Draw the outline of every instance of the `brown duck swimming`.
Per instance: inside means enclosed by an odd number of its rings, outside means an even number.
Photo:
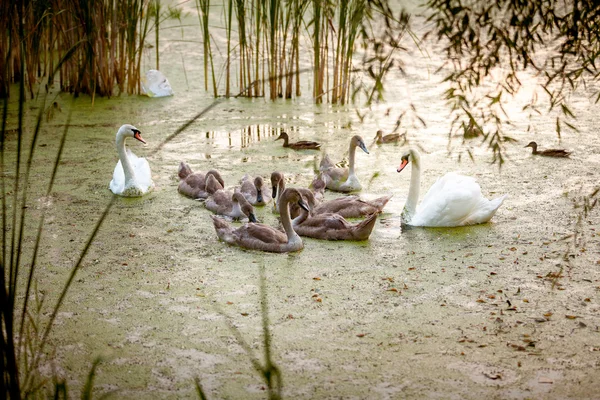
[[[257,176],[253,181],[247,173],[241,180],[241,184],[240,191],[248,201],[251,204],[255,206],[264,206],[272,200],[271,194],[269,193],[268,188],[264,188],[264,182],[263,177]]]
[[[299,235],[318,239],[331,240],[353,240],[360,241],[368,239],[374,227],[378,213],[380,212],[376,212],[370,215],[364,220],[356,224],[351,224],[341,215],[330,213],[315,215],[311,215],[307,210],[302,210],[300,215],[292,221],[294,229]]]
[[[399,140],[401,135],[397,133],[392,134],[384,135],[382,130],[378,130],[374,139],[377,144],[392,143],[397,143]]]
[[[568,157],[572,153],[563,149],[548,149],[539,151],[537,150],[538,144],[534,141],[532,141],[527,145],[524,147],[531,147],[532,149],[532,154],[534,155],[538,155],[550,157],[563,157],[561,158]]]
[[[215,190],[224,188],[224,182],[219,172],[215,170],[211,170],[204,174],[200,172],[194,173],[187,163],[181,162],[178,171],[178,175],[180,179],[180,183],[177,190],[182,194],[193,199],[205,199],[215,191]],[[212,191],[206,191],[206,178],[211,175],[214,176],[219,185],[210,189]]]
[[[320,149],[321,145],[320,143],[312,141],[301,141],[289,143],[289,136],[285,131],[281,131],[280,135],[274,140],[284,139],[283,147],[287,148],[291,148],[295,150],[316,150]]]
[[[257,223],[248,223],[236,229],[235,229],[227,222],[222,219],[212,215],[214,226],[218,237],[226,243],[244,248],[279,253],[298,251],[303,248],[303,242],[299,235],[294,231],[289,213],[289,204],[297,204],[304,209],[309,210],[297,189],[289,188],[283,192],[281,199],[281,222],[284,228],[285,233],[268,225]]]

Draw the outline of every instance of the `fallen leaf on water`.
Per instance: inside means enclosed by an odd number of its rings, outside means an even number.
[[[574,319],[578,318],[577,316],[573,315],[566,315],[565,317],[568,319]]]
[[[235,304],[233,302],[229,301],[226,302],[227,305],[230,305]]]
[[[250,314],[246,313],[241,313],[242,316],[247,316]]]
[[[313,277],[313,280],[319,281],[322,279],[319,277]]]
[[[486,301],[482,299],[477,299],[476,302],[481,303],[486,303]]]
[[[540,377],[538,381],[540,383],[549,384],[553,384],[553,380],[547,377]]]
[[[386,291],[397,292],[399,291],[395,288],[391,288]]]
[[[544,317],[549,317],[553,315],[553,313],[551,312],[549,312],[542,315],[546,316]]]
[[[361,338],[365,336],[367,334],[365,333],[360,333],[356,335],[357,337]]]

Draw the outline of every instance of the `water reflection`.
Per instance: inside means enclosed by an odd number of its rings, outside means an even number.
[[[241,149],[249,148],[253,145],[262,141],[271,140],[279,136],[282,131],[284,131],[291,135],[298,136],[300,131],[299,127],[295,125],[284,125],[286,126],[267,124],[256,124],[254,125],[249,125],[241,129],[228,132],[224,136],[222,131],[207,131],[205,134],[206,139],[208,139],[217,147],[232,149],[238,148]]]

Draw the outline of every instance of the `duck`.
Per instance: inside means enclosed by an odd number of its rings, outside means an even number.
[[[236,221],[244,218],[248,218],[250,222],[257,222],[254,212],[253,206],[249,203],[241,192],[237,191],[233,193],[221,189],[216,191],[210,196],[206,200],[204,203],[205,207],[216,214],[229,217]],[[210,180],[216,180],[214,176],[210,175],[208,184],[211,184]]]
[[[393,195],[383,196],[369,201],[362,199],[358,196],[354,195],[350,195],[323,202],[311,209],[312,215],[328,214],[331,213],[337,214],[345,218],[357,218],[381,212]]]
[[[479,224],[487,222],[492,218],[507,196],[506,194],[489,201],[482,195],[480,186],[474,178],[450,172],[439,178],[430,188],[417,209],[420,188],[421,160],[419,152],[411,148],[402,158],[401,165],[396,169],[399,174],[410,162],[412,163],[411,180],[407,199],[401,215],[402,223],[410,226],[433,227],[453,227]]]
[[[563,149],[549,149],[538,151],[537,149],[538,145],[535,141],[531,141],[530,143],[525,146],[526,147],[531,147],[532,149],[532,153],[533,155],[537,155],[551,157],[559,157],[563,158],[568,157],[572,153]]]
[[[205,174],[200,172],[194,173],[187,163],[181,162],[178,169],[178,174],[180,181],[178,188],[179,193],[196,200],[204,200],[216,190],[224,188],[225,184],[219,172],[215,170],[210,170]],[[207,192],[206,183],[207,177],[213,175],[219,185],[213,184]]]
[[[374,227],[379,212],[375,212],[369,215],[366,219],[355,224],[348,222],[343,216],[333,213],[325,213],[317,215],[312,215],[306,210],[302,209],[300,215],[292,220],[293,229],[301,236],[309,237],[317,239],[330,240],[346,240],[363,241],[368,239]]]
[[[285,131],[281,131],[280,135],[274,140],[278,140],[283,139],[283,148],[290,148],[296,150],[316,150],[320,149],[321,145],[320,143],[312,141],[301,141],[289,143],[289,136]]]
[[[282,195],[286,188],[285,185],[285,181],[283,173],[276,171],[271,174],[272,194],[275,199],[273,207],[273,212],[278,213],[280,212],[281,208]],[[314,208],[318,203],[314,194],[309,188],[295,188],[300,192],[309,208],[310,209]],[[300,207],[295,204],[290,204],[290,212],[291,218],[296,218],[300,213]]]
[[[138,157],[132,152],[126,148],[125,142],[126,138],[131,137],[145,144],[147,143],[142,137],[140,131],[135,126],[128,124],[123,124],[116,133],[116,148],[119,158],[113,172],[113,177],[109,184],[109,188],[115,195],[119,195],[125,197],[140,197],[152,191],[154,187],[154,183],[151,176],[151,170],[148,161],[142,157]]]
[[[382,130],[378,130],[374,139],[374,140],[377,144],[392,143],[397,143],[399,140],[401,135],[399,133],[395,133],[386,135],[383,135],[383,131]]]
[[[308,210],[308,206],[305,204],[299,191],[293,188],[288,188],[281,194],[281,220],[285,233],[275,228],[265,224],[249,222],[236,229],[230,224],[221,218],[211,215],[216,233],[220,240],[232,245],[248,249],[279,253],[294,252],[303,249],[304,245],[302,239],[294,230],[289,213],[289,204],[297,204],[303,209]]]
[[[336,168],[328,155],[324,156],[320,164],[319,170],[326,179],[326,188],[333,191],[342,192],[348,192],[359,191],[363,188],[355,174],[354,166],[355,162],[355,153],[356,147],[361,148],[365,153],[369,154],[369,153],[363,140],[359,135],[356,135],[351,138],[349,146],[349,168]]]
[[[263,206],[271,202],[272,198],[270,193],[264,187],[264,181],[262,177],[258,176],[251,180],[250,176],[247,174],[243,176],[240,182],[240,191],[244,196],[249,203],[255,206]]]

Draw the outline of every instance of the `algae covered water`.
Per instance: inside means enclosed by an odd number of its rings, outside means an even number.
[[[148,145],[128,141],[129,149],[149,160],[156,188],[150,195],[133,199],[118,198],[97,235],[61,311],[50,341],[56,350],[48,362],[75,392],[81,390],[93,358],[102,357],[94,390],[121,398],[176,398],[196,396],[193,381],[197,377],[210,398],[265,398],[265,386],[231,329],[232,325],[261,361],[263,344],[258,271],[264,269],[274,359],[281,371],[285,398],[476,398],[585,397],[600,388],[594,373],[599,364],[598,298],[600,253],[597,215],[591,214],[583,228],[586,244],[574,250],[563,237],[573,232],[577,211],[572,202],[598,184],[600,142],[593,128],[593,101],[583,97],[574,103],[581,132],[564,134],[559,144],[551,121],[538,116],[535,132],[527,132],[525,118],[516,113],[510,133],[518,142],[505,145],[508,162],[498,169],[484,148],[474,147],[475,163],[463,156],[459,163],[456,141],[448,149],[448,116],[435,58],[423,56],[413,45],[407,54],[406,75],[392,75],[386,84],[386,100],[361,120],[355,108],[313,104],[312,100],[220,99],[217,105],[158,151],[161,142],[215,100],[203,90],[198,47],[166,37],[161,69],[174,87],[175,96],[157,99],[133,96],[99,99],[80,98],[71,106],[70,96],[60,95],[54,99],[62,108],[44,126],[36,151],[29,198],[33,217],[45,208],[47,215],[39,262],[38,289],[48,304],[57,297],[69,271],[111,196],[108,186],[117,157],[113,136],[124,122],[139,128]],[[369,144],[369,154],[356,152],[356,170],[366,199],[393,193],[368,242],[333,242],[305,239],[305,250],[290,254],[268,254],[231,247],[217,240],[208,211],[200,203],[178,195],[177,165],[183,160],[199,171],[218,169],[231,189],[247,173],[268,178],[273,170],[285,173],[287,186],[308,186],[325,151],[337,162],[347,157],[348,140],[357,133]],[[377,130],[391,131],[399,114],[414,103],[427,126],[412,121],[403,126],[411,146],[422,148],[422,193],[442,174],[452,170],[476,177],[486,197],[509,196],[490,224],[450,229],[401,229],[400,216],[409,188],[410,174],[395,172],[407,145],[371,145]],[[44,192],[69,109],[72,113],[66,148],[51,197]],[[523,146],[531,140],[574,151],[570,159],[560,160],[534,157]],[[318,140],[323,150],[292,152],[273,139],[284,128],[293,140]],[[255,211],[260,222],[278,225],[269,205]],[[31,241],[37,224],[28,220],[26,241]],[[552,275],[561,271],[563,277],[553,289]],[[7,137],[6,147],[16,150],[14,137]]]

